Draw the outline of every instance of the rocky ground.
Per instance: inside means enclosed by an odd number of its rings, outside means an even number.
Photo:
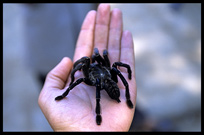
[[[136,65],[137,95],[137,115],[134,119],[131,131],[150,131],[154,130],[167,131],[201,131],[201,4],[139,4],[111,4],[111,8],[118,8],[122,10],[124,22],[124,29],[131,31],[134,39],[134,44]],[[38,106],[37,101],[41,87],[35,77],[35,74],[25,66],[24,61],[25,46],[24,41],[22,20],[23,16],[20,4],[4,4],[3,7],[3,131],[52,131],[49,125]]]

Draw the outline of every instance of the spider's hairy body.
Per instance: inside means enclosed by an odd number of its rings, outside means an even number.
[[[89,78],[95,85],[96,79],[97,78],[99,78],[102,85],[100,86],[104,88],[104,84],[103,83],[106,79],[111,78],[111,75],[109,71],[106,67],[102,67],[101,65],[94,63],[92,64],[91,65],[89,71]]]
[[[119,102],[121,101],[119,100],[120,94],[119,89],[116,82],[111,79],[111,76],[110,69],[109,69],[106,67],[104,67],[99,64],[94,63],[90,65],[92,67],[89,70],[89,78],[93,84],[91,84],[95,86],[97,78],[101,80],[100,81],[101,90],[104,89],[105,89],[109,96],[113,99],[117,100]]]
[[[71,90],[76,86],[82,82],[86,83],[88,85],[92,86],[96,86],[96,110],[95,108],[96,116],[96,122],[99,126],[102,122],[102,118],[100,112],[100,100],[101,96],[100,95],[100,91],[104,89],[106,91],[110,98],[115,100],[119,103],[120,101],[119,96],[120,98],[120,91],[117,85],[118,80],[117,75],[121,79],[123,84],[124,84],[126,91],[125,95],[126,97],[126,102],[129,108],[133,108],[133,105],[130,99],[129,87],[127,82],[123,75],[121,73],[117,68],[117,66],[121,66],[127,68],[128,76],[129,79],[131,79],[131,70],[130,66],[121,62],[114,62],[111,68],[110,63],[108,58],[108,54],[107,50],[103,50],[103,56],[104,58],[101,57],[97,48],[95,48],[94,51],[95,55],[92,55],[92,63],[90,58],[85,56],[78,60],[74,63],[73,69],[71,72],[71,81],[69,87],[62,95],[56,97],[55,100],[60,100],[67,96],[70,91]],[[75,72],[81,70],[82,70],[83,74],[84,74],[84,78],[80,78],[74,82],[75,78],[74,76]]]

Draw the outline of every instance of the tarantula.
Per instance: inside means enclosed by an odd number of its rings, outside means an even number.
[[[118,71],[117,66],[121,66],[127,68],[128,74],[128,78],[131,79],[131,70],[130,66],[121,62],[115,62],[112,66],[112,68],[111,68],[107,50],[103,50],[103,59],[101,56],[97,48],[95,48],[94,51],[94,55],[92,55],[92,63],[90,63],[90,58],[88,57],[83,57],[75,62],[73,68],[71,72],[71,82],[69,86],[65,92],[61,95],[56,97],[55,100],[60,100],[67,96],[71,89],[72,89],[77,85],[83,82],[88,85],[95,86],[96,86],[96,107],[95,111],[96,115],[96,121],[97,125],[101,125],[102,118],[100,112],[100,90],[106,89],[105,90],[111,98],[117,101],[118,103],[121,102],[119,98],[120,96],[120,91],[117,85],[118,80],[116,76],[119,76],[123,83],[126,89],[126,93],[125,95],[127,100],[126,102],[129,108],[133,108],[133,104],[130,99],[129,88],[128,84],[126,80],[119,70]],[[77,70],[82,70],[85,77],[79,79],[74,82],[75,78],[74,75]],[[97,63],[94,62],[96,61]]]

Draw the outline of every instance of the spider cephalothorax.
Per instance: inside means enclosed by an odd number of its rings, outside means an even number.
[[[95,109],[96,115],[96,122],[99,126],[101,124],[102,118],[100,114],[100,90],[105,90],[111,98],[115,100],[119,103],[120,101],[119,96],[120,98],[120,91],[117,85],[118,79],[117,81],[117,76],[119,76],[123,83],[126,89],[126,93],[127,105],[131,108],[133,108],[133,105],[130,99],[129,88],[128,84],[124,77],[121,73],[117,68],[117,66],[121,66],[127,68],[128,74],[128,78],[131,79],[131,69],[129,65],[120,62],[116,62],[111,66],[108,58],[108,54],[107,50],[103,50],[103,59],[99,53],[97,48],[95,48],[94,51],[95,54],[92,57],[92,61],[90,64],[90,58],[88,57],[83,57],[75,62],[74,65],[73,69],[71,73],[71,82],[69,86],[65,92],[61,95],[55,98],[55,100],[60,100],[67,96],[70,90],[74,88],[74,87],[82,82],[86,83],[87,85],[96,86],[96,111]],[[79,70],[82,70],[85,77],[79,79],[74,82],[75,78],[74,77],[75,72]]]

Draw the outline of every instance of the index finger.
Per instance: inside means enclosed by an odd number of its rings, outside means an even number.
[[[92,10],[93,11],[89,11],[82,25],[80,33],[76,44],[75,53],[73,59],[74,62],[84,56],[86,56],[90,57],[92,53],[93,48],[94,32],[95,21],[96,15],[96,11]]]

